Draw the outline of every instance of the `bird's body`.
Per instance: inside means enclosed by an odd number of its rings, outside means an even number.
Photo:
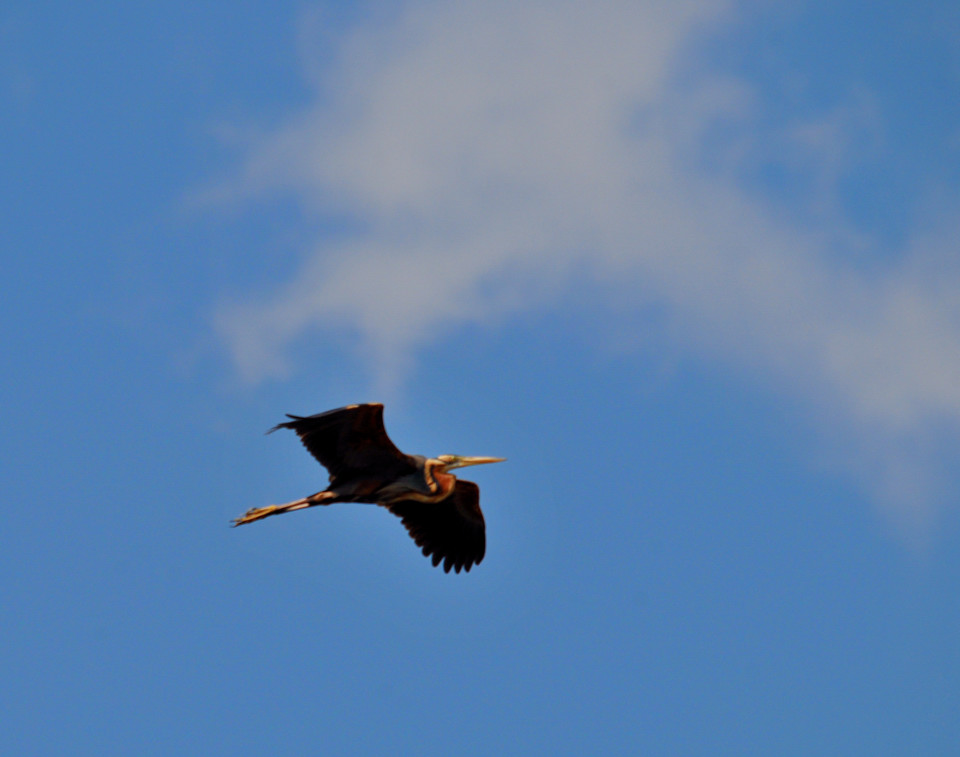
[[[233,522],[240,525],[281,513],[339,502],[357,502],[381,505],[397,515],[426,556],[431,556],[435,566],[443,561],[445,571],[467,569],[482,561],[485,551],[485,524],[479,505],[479,488],[471,482],[459,480],[447,470],[483,463],[498,462],[501,458],[442,455],[436,458],[403,454],[389,439],[383,425],[383,406],[379,403],[350,406],[307,417],[288,415],[291,420],[277,425],[271,432],[281,428],[294,430],[306,448],[329,471],[330,481],[327,489],[294,502],[252,509]]]

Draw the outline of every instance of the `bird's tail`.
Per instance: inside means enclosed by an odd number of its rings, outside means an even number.
[[[232,521],[234,527],[259,520],[270,516],[320,505],[329,505],[336,495],[329,491],[322,491],[304,498],[283,504],[250,509],[242,516]]]

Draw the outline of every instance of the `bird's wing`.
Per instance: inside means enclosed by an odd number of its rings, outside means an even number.
[[[401,500],[382,505],[401,518],[410,535],[426,556],[431,556],[435,567],[442,561],[445,573],[453,567],[458,574],[461,569],[470,570],[473,565],[481,562],[485,554],[485,522],[479,503],[479,487],[473,482],[458,480],[452,493],[445,499],[435,503],[426,503],[414,500]]]
[[[269,433],[281,428],[294,430],[306,448],[329,472],[331,481],[337,478],[349,479],[370,474],[379,478],[403,475],[415,469],[415,463],[392,443],[383,426],[383,404],[352,405],[307,417],[288,415],[291,420],[277,425]]]

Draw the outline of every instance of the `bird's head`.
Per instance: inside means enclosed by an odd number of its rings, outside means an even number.
[[[475,465],[500,462],[505,460],[505,458],[487,457],[472,457],[448,454],[438,455],[437,459],[441,462],[443,470],[446,471]]]

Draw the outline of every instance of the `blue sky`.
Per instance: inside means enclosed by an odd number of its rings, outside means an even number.
[[[4,531],[0,601],[4,607],[0,744],[5,754],[948,754],[960,748],[960,535],[956,489],[960,416],[960,14],[951,3],[574,2],[396,2],[382,3],[6,3],[0,11],[0,198]],[[330,507],[229,530],[228,521],[250,507],[290,500],[320,489],[326,477],[291,435],[262,435],[287,412],[306,413],[376,399],[385,402],[387,430],[406,451],[507,456],[509,463],[475,471],[488,527],[487,559],[468,575],[445,575],[422,558],[396,519],[376,507]]]

